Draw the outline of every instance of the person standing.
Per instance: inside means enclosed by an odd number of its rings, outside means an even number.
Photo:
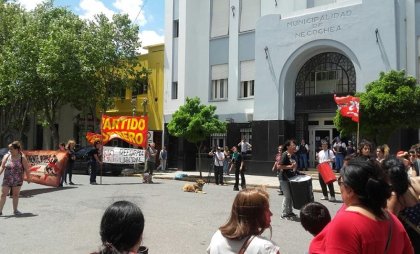
[[[221,147],[219,147],[215,150],[217,151],[212,151],[208,154],[211,156],[213,156],[214,170],[215,181],[216,185],[220,185],[218,184],[224,185],[223,178],[223,169],[225,158],[224,154]]]
[[[10,190],[12,190],[12,197],[13,209],[14,215],[20,215],[22,214],[18,209],[19,196],[21,187],[23,184],[24,174],[26,174],[28,184],[30,179],[29,170],[29,163],[27,159],[23,154],[21,150],[21,145],[17,140],[8,145],[9,153],[4,156],[1,163],[0,170],[0,175],[4,172],[2,187],[2,192],[0,200],[0,215],[2,215],[3,208],[6,201],[6,197]]]
[[[287,218],[296,217],[296,214],[293,213],[292,203],[291,190],[289,182],[289,178],[296,175],[297,165],[296,159],[295,155],[296,145],[294,140],[287,140],[283,147],[286,151],[282,155],[280,164],[278,167],[278,169],[282,175],[281,185],[283,190],[284,196],[282,204],[282,211],[281,218]]]
[[[67,186],[67,181],[66,177],[67,173],[67,168],[62,168],[62,172],[60,182],[59,187],[63,187],[64,182]],[[66,148],[66,144],[63,142],[59,144],[59,151],[61,152],[65,152],[68,157],[68,152]],[[69,156],[68,158],[68,164],[69,162]]]
[[[282,175],[280,171],[280,167],[281,159],[283,151],[283,146],[281,145],[279,145],[277,154],[275,156],[275,160],[274,164],[272,168],[272,171],[277,173],[277,176],[279,180],[279,195],[283,195],[284,194],[282,188],[281,183],[282,179]]]
[[[308,167],[308,163],[309,147],[307,143],[306,145],[305,139],[302,139],[301,142],[302,143],[298,146],[296,150],[297,150],[298,164],[299,167],[298,170],[303,170],[307,171]]]
[[[163,146],[159,154],[160,166],[161,170],[164,172],[166,171],[167,157],[167,151],[165,146]]]
[[[146,172],[149,173],[149,177],[150,177],[148,182],[151,183],[153,183],[152,178],[152,176],[156,166],[156,159],[157,151],[155,148],[155,144],[153,141],[152,144],[151,142],[146,150]]]
[[[223,166],[223,171],[224,175],[229,175],[229,168],[231,157],[228,146],[225,146],[224,149],[224,154],[225,158]]]
[[[101,166],[103,163],[100,158],[101,156],[100,157],[101,142],[98,140],[94,142],[94,146],[93,149],[89,152],[90,158],[90,165],[91,169],[90,176],[90,184],[93,185],[97,185],[96,179],[98,163]]]
[[[232,156],[232,164],[230,170],[231,171],[234,167],[235,171],[235,182],[233,190],[235,191],[239,191],[239,174],[241,177],[241,185],[242,189],[245,189],[246,187],[246,182],[244,173],[245,169],[243,158],[242,154],[239,153],[237,148],[238,147],[234,146],[232,148],[233,153]]]
[[[318,152],[317,156],[318,158],[318,162],[321,163],[329,163],[329,164],[332,170],[332,163],[334,160],[334,153],[329,148],[328,150],[328,145],[327,141],[323,140],[321,142],[322,150]],[[318,176],[323,195],[323,199],[322,197],[321,200],[328,200],[328,198],[327,186],[322,177],[320,173],[318,173]],[[335,192],[334,187],[332,182],[328,184],[328,188],[330,193],[330,199],[329,199],[332,203],[336,201],[335,196]]]
[[[251,150],[252,146],[251,144],[247,142],[243,139],[238,143],[238,147],[240,147],[240,151],[242,155],[246,155],[247,151]]]
[[[333,149],[335,154],[335,167],[336,173],[339,173],[341,168],[342,168],[343,164],[344,157],[346,149],[346,144],[343,142],[341,140],[338,136],[336,139],[336,141],[333,145]]]
[[[75,146],[76,144],[74,140],[72,139],[68,141],[66,146],[68,155],[68,160],[67,169],[64,176],[64,180],[66,180],[68,173],[69,179],[69,185],[74,185],[74,183],[72,181],[72,171],[74,167],[74,163],[76,159],[75,150]]]
[[[356,152],[356,150],[352,142],[352,141],[349,140],[347,145],[346,148],[346,155],[350,155],[351,156],[355,154]]]

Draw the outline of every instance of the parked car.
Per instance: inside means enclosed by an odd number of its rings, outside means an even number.
[[[89,156],[89,152],[93,150],[95,148],[91,146],[86,146],[88,147],[83,147],[79,149],[75,152],[76,159],[74,163],[73,173],[74,172],[80,172],[86,174],[90,174],[91,170],[91,167],[89,161],[90,160]],[[116,176],[120,175],[123,169],[126,168],[132,168],[132,165],[124,164],[119,164],[103,163],[102,165],[103,174],[110,174]],[[98,164],[97,170],[97,174],[99,175],[101,170],[99,165]]]

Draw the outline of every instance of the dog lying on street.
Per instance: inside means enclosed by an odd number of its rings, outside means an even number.
[[[190,192],[201,193],[205,194],[205,192],[203,192],[203,186],[205,185],[205,181],[201,179],[197,179],[195,184],[188,184],[188,183],[183,186],[183,191],[186,192]]]

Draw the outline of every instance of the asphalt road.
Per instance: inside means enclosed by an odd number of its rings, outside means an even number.
[[[103,177],[103,184],[95,186],[88,184],[89,180],[88,176],[82,175],[74,175],[74,182],[78,185],[59,188],[54,188],[33,184],[23,184],[19,208],[23,215],[18,217],[12,215],[12,200],[8,197],[0,221],[0,239],[1,253],[89,253],[98,249],[100,245],[99,228],[101,216],[108,205],[118,200],[129,200],[139,205],[145,214],[146,222],[143,244],[149,247],[149,253],[168,253],[190,254],[205,253],[207,247],[213,234],[228,218],[233,200],[236,192],[232,191],[232,186],[217,186],[213,184],[206,184],[204,190],[207,194],[186,193],[182,191],[183,181],[167,180],[156,180],[154,184],[141,184],[139,177]],[[299,222],[284,220],[280,218],[282,196],[277,195],[277,189],[268,189],[270,196],[270,204],[273,214],[272,221],[272,238],[281,248],[281,254],[296,253],[304,253],[307,249],[312,236],[302,228]],[[322,201],[328,208],[333,216],[341,204]],[[321,195],[315,192],[315,199],[319,200]],[[266,236],[271,235],[267,229]]]

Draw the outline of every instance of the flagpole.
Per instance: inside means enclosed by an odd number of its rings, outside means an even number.
[[[359,143],[359,139],[360,127],[360,122],[359,124],[360,118],[359,121],[357,123],[357,141],[356,145],[357,143],[356,147],[358,147]]]

